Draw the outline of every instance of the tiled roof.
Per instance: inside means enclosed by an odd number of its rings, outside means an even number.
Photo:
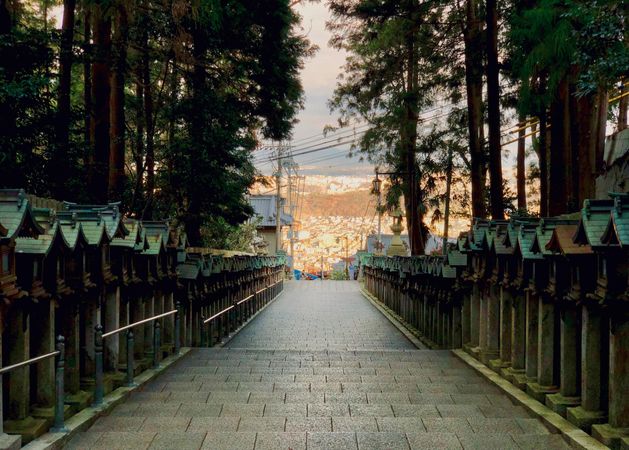
[[[3,237],[11,239],[19,236],[24,237],[35,237],[45,231],[37,224],[30,205],[23,190],[11,189],[0,189],[0,221],[5,232]]]
[[[448,254],[448,265],[455,267],[463,267],[467,266],[467,255],[457,250],[451,250]]]
[[[553,232],[556,227],[560,225],[575,225],[578,223],[574,220],[561,218],[545,218],[540,221],[538,227],[537,226],[535,236],[530,250],[535,253],[540,253],[545,256],[550,255],[554,253],[546,247],[553,235]]]
[[[81,224],[72,213],[65,213],[61,212],[56,214],[57,221],[62,235],[68,247],[73,250],[78,243],[89,244],[85,235]]]
[[[517,242],[514,251],[519,252],[524,260],[531,260],[542,259],[543,257],[541,254],[532,252],[531,249],[536,233],[536,226],[530,225],[521,224]]]
[[[581,212],[581,217],[574,239],[576,243],[593,246],[591,247],[595,249],[603,245],[601,239],[605,233],[610,217],[611,211],[614,207],[614,199],[605,199],[591,200],[589,199],[584,201],[584,206]]]
[[[33,215],[37,222],[44,232],[35,238],[31,237],[18,237],[16,240],[16,253],[47,255],[51,249],[54,242],[58,240],[59,244],[68,248],[68,244],[61,234],[59,227],[59,223],[56,219],[55,212],[47,208],[33,208]]]
[[[579,225],[573,224],[571,225],[557,225],[553,231],[550,239],[546,245],[547,250],[553,253],[560,253],[566,255],[583,255],[592,254],[592,246],[579,244],[574,242],[573,238]]]
[[[146,236],[146,239],[150,247],[144,250],[143,254],[150,255],[157,255],[166,248],[169,240],[170,232],[170,227],[168,221],[148,221],[142,223]]]
[[[254,210],[254,215],[262,219],[261,220],[260,227],[272,227],[276,226],[276,208],[277,196],[273,195],[257,195],[249,197],[249,202]],[[281,225],[283,226],[292,224],[294,220],[292,216],[284,212],[283,207],[284,199],[281,199],[282,205],[281,212]]]
[[[505,242],[510,243],[508,231],[508,224],[500,223],[496,226],[494,237],[491,248],[499,255],[509,255],[513,253],[513,247],[506,245]]]
[[[120,247],[142,251],[148,248],[148,244],[143,227],[141,222],[135,219],[124,218],[123,221],[124,228],[128,231],[128,235],[121,237],[117,237],[112,240],[112,246]]]
[[[606,229],[601,239],[602,243],[609,246],[619,245],[625,248],[629,247],[629,194],[610,194],[614,201],[614,206],[611,211]]]

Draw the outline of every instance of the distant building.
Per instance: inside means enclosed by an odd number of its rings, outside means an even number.
[[[268,254],[277,254],[276,241],[276,202],[277,196],[273,195],[254,195],[249,197],[249,202],[254,210],[254,216],[261,220],[257,227],[258,235],[263,238],[268,245]],[[281,213],[280,224],[282,229],[293,224],[294,220],[292,216],[284,211],[285,198],[281,198]]]
[[[430,234],[425,245],[425,253],[430,254],[441,249],[442,247],[442,237],[437,236]],[[377,235],[369,235],[367,239],[367,251],[370,253],[377,253],[376,249]],[[382,234],[382,242],[384,246],[382,253],[385,254],[390,245],[393,234]],[[401,235],[401,238],[406,248],[410,249],[409,239],[408,235]],[[456,242],[456,238],[450,238],[448,242]]]

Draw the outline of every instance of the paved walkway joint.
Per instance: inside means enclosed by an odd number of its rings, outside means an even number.
[[[538,419],[531,417],[523,407],[515,406],[507,396],[448,351],[417,349],[362,295],[356,282],[287,282],[285,294],[263,312],[223,348],[195,350],[112,411],[110,415],[97,420],[89,430],[76,436],[66,447],[78,449],[241,449],[245,450],[278,449],[344,449],[559,449],[570,448],[560,435],[551,433]]]

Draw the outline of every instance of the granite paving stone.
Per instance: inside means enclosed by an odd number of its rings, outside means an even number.
[[[309,432],[307,435],[307,450],[355,450],[358,448],[355,433],[349,432],[337,432],[333,433],[315,432]]]
[[[435,449],[444,450],[460,450],[462,447],[458,437],[453,433],[437,433],[407,432],[406,436],[410,446],[411,450],[431,450]]]
[[[359,450],[379,450],[383,449],[400,450],[409,450],[409,445],[405,433],[401,432],[391,432],[387,431],[383,432],[374,433],[366,432],[356,432]]]
[[[255,446],[255,450],[306,450],[306,432],[299,433],[281,432],[258,432],[256,437]]]
[[[356,282],[285,282],[286,292],[222,347],[192,349],[185,357],[131,395],[107,416],[101,417],[86,431],[76,435],[65,447],[72,449],[165,449],[244,450],[289,449],[293,450],[468,449],[565,449],[568,445],[557,435],[553,435],[539,420],[529,417],[523,408],[514,406],[506,396],[446,351],[417,349],[362,295]]]
[[[150,450],[170,450],[174,449],[181,450],[198,450],[201,448],[206,437],[206,433],[202,432],[167,432],[163,433],[157,433],[149,447]]]
[[[202,445],[202,450],[215,450],[219,449],[224,450],[252,450],[254,447],[256,439],[256,433],[252,432],[241,432],[237,433],[219,432],[208,432]],[[178,450],[178,446],[173,448]]]

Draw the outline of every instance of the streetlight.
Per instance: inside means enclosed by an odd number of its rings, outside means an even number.
[[[377,202],[378,224],[378,235],[376,245],[375,244],[377,254],[381,253],[382,242],[381,227],[381,221],[382,217],[381,210],[381,193],[382,181],[379,177],[379,173],[376,169],[376,176],[372,183],[373,187],[373,191],[378,197]]]

